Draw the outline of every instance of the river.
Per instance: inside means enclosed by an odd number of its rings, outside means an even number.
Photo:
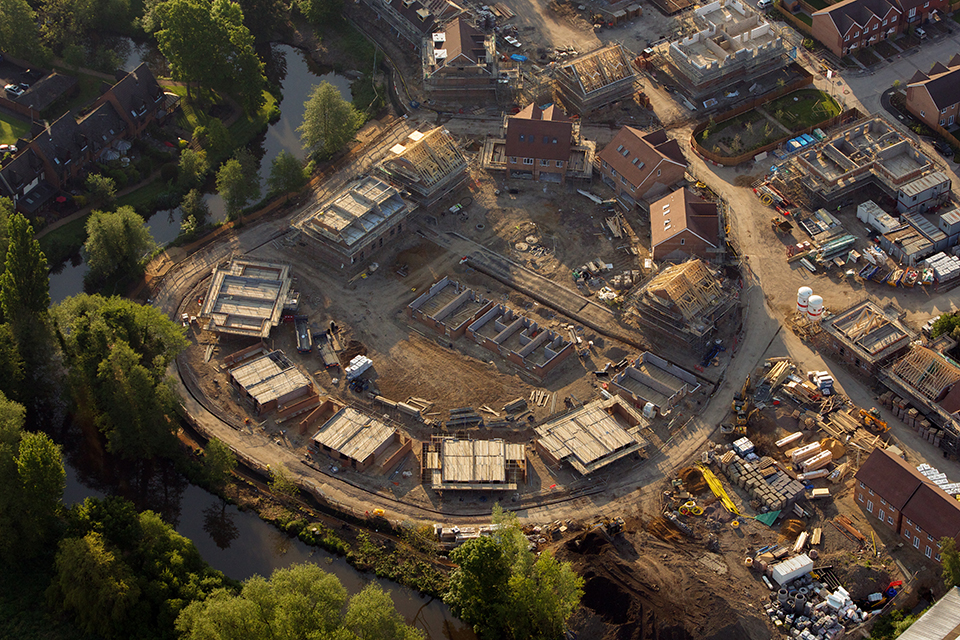
[[[235,506],[223,504],[219,498],[187,482],[181,475],[169,473],[146,480],[147,490],[139,491],[138,507],[154,509],[172,523],[179,533],[192,540],[206,561],[232,578],[240,580],[256,575],[269,576],[273,570],[302,562],[314,562],[338,577],[351,595],[374,580],[391,593],[397,609],[407,621],[424,631],[431,640],[477,640],[469,628],[453,616],[446,605],[399,584],[357,571],[342,558],[309,546],[264,522],[253,512],[242,512]],[[302,159],[304,155],[296,129],[302,121],[304,103],[313,87],[324,79],[337,87],[345,97],[349,95],[349,79],[333,73],[319,74],[302,51],[286,45],[272,45],[267,68],[273,82],[281,83],[284,88],[280,119],[250,145],[260,161],[260,181],[264,189],[271,162],[284,149]],[[89,496],[99,497],[116,492],[129,496],[130,489],[120,490],[120,479],[102,477],[109,475],[109,465],[94,465],[84,474],[79,474],[75,464],[83,464],[83,455],[66,462],[67,478],[64,502],[70,506]],[[81,261],[67,263],[60,272],[50,275],[50,294],[54,304],[83,291],[83,277],[88,267]],[[147,222],[155,239],[160,245],[172,241],[179,231],[179,211],[157,211]],[[129,71],[150,53],[146,48],[136,47],[123,67]],[[214,219],[223,218],[222,201],[213,193],[207,196]],[[80,442],[72,441],[72,447],[83,446]]]
[[[297,132],[303,118],[304,105],[314,87],[324,81],[336,87],[344,97],[352,99],[349,79],[344,76],[317,68],[302,50],[284,44],[270,44],[260,52],[270,82],[282,86],[281,114],[278,120],[247,146],[260,163],[258,176],[262,192],[266,194],[266,183],[272,162],[281,151],[286,150],[302,160],[306,157]],[[50,277],[51,299],[56,302],[83,289],[83,279],[88,270],[87,265],[77,256],[76,260],[68,263]],[[181,217],[178,209],[155,212],[146,222],[153,238],[159,245],[164,245],[174,240],[179,233]],[[129,42],[127,56],[122,68],[128,72],[145,60],[155,73],[161,72],[155,48]],[[211,192],[203,197],[210,209],[210,220],[221,221],[227,216],[221,196]]]

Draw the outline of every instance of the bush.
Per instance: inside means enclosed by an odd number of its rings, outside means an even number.
[[[170,182],[176,179],[178,175],[178,167],[176,163],[169,162],[161,166],[160,173],[161,180],[165,182]]]

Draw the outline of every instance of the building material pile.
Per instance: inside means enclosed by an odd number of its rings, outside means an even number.
[[[730,481],[744,489],[770,511],[787,509],[803,496],[804,485],[790,477],[770,458],[766,458],[750,461],[732,451],[733,456],[726,455],[720,458],[720,468]]]
[[[765,606],[764,610],[775,626],[795,638],[802,640],[831,640],[844,636],[844,625],[856,626],[870,617],[870,613],[862,610],[853,603],[847,591],[840,586],[833,593],[822,583],[813,579],[808,573],[813,567],[812,560],[806,574],[790,583],[786,583],[779,589],[773,602]],[[786,562],[794,562],[807,557],[803,555]]]
[[[951,288],[960,283],[960,259],[956,256],[949,256],[942,252],[940,252],[924,260],[922,264],[926,267],[932,268],[938,287],[943,288]]]

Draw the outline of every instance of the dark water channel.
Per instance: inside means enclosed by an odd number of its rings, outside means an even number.
[[[267,130],[248,146],[259,163],[259,179],[262,192],[266,194],[266,184],[272,162],[281,151],[285,150],[302,160],[306,157],[296,129],[302,124],[305,103],[314,87],[324,81],[336,87],[344,97],[351,98],[350,81],[347,77],[317,68],[304,52],[288,45],[271,44],[259,52],[265,63],[267,77],[271,83],[282,86],[281,114],[279,120],[270,125]],[[50,276],[51,299],[56,302],[83,290],[83,279],[88,270],[87,265],[77,255],[75,260],[64,265],[62,269]],[[181,221],[180,210],[156,211],[148,220],[147,224],[155,241],[161,246],[174,240],[179,233]],[[121,68],[129,72],[145,60],[155,73],[163,73],[162,59],[153,47],[129,41],[127,57]],[[212,191],[203,197],[210,209],[210,220],[221,221],[227,217],[222,198]]]

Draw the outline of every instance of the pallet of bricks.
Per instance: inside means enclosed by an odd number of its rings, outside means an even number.
[[[890,390],[880,396],[881,404],[891,410],[895,416],[916,432],[925,440],[939,448],[942,435],[941,430],[933,426],[917,409],[912,407],[908,401],[896,395]]]
[[[772,459],[765,457],[753,462],[748,461],[738,456],[735,451],[727,451],[720,459],[720,468],[729,480],[749,493],[750,497],[771,510],[780,510],[788,508],[803,494],[804,486],[783,472]]]

